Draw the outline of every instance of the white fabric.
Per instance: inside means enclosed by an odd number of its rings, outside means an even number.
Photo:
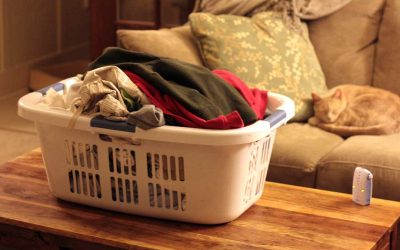
[[[47,106],[57,108],[66,108],[66,105],[64,100],[63,95],[60,94],[52,88],[50,88],[46,93],[46,94],[43,98],[41,103]]]

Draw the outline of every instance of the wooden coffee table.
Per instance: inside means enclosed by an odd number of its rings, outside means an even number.
[[[0,166],[0,245],[10,246],[22,249],[101,249],[127,248],[150,249],[154,248],[169,249],[299,249],[396,249],[398,223],[400,215],[400,203],[373,198],[371,206],[360,206],[352,203],[350,195],[306,188],[266,182],[263,197],[239,218],[227,224],[209,226],[175,222],[117,213],[75,204],[59,200],[52,196],[48,187],[40,150],[38,149]]]

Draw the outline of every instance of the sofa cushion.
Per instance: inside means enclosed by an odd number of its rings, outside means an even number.
[[[323,157],[334,148],[338,146],[344,140],[340,137],[307,124],[295,123],[290,123],[278,129],[275,142],[273,147],[271,159],[267,177],[267,180],[272,181],[304,186],[314,187],[316,174],[316,166],[320,159]]]
[[[190,15],[190,22],[194,35],[198,39],[203,57],[208,67],[212,69],[222,68],[233,72],[251,86],[284,94],[294,99],[296,106],[296,113],[292,121],[304,121],[312,115],[311,91],[323,93],[326,89],[324,77],[314,50],[306,34],[303,36],[293,29],[289,28],[282,19],[282,15],[275,12],[262,12],[250,18],[246,17],[230,15],[215,15],[207,13],[194,13]]]
[[[400,134],[391,134],[393,135],[375,136],[354,136],[349,138],[343,143],[336,148],[320,161],[317,172],[318,172],[316,186],[318,188],[342,192],[351,193],[352,185],[352,181],[354,170],[358,165],[366,168],[372,172],[374,176],[373,181],[373,197],[396,200],[400,200],[400,143]]]
[[[400,76],[399,72],[400,58],[400,0],[387,0],[384,10],[384,13],[379,34],[379,41],[377,48],[376,60],[373,85],[379,87],[392,91],[396,93],[400,94]]]
[[[144,52],[158,56],[174,58],[197,65],[202,65],[202,61],[201,56],[196,44],[196,41],[191,32],[189,24],[185,26],[181,26],[169,29],[151,30],[118,30],[117,33],[118,38],[121,42],[122,46],[128,50]]]
[[[313,44],[325,75],[327,84],[329,88],[333,87],[339,84],[348,83],[372,85],[374,57],[380,22],[383,8],[385,0],[354,0],[333,14],[308,23],[310,38]]]

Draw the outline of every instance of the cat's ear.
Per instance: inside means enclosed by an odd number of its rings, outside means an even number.
[[[339,99],[343,98],[342,97],[342,93],[341,89],[336,89],[336,90],[334,94],[334,98]]]
[[[314,104],[315,103],[316,103],[320,101],[321,99],[322,98],[315,93],[311,93],[312,99]]]

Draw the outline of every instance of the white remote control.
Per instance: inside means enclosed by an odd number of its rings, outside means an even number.
[[[356,203],[360,205],[368,205],[371,203],[372,193],[372,186],[373,177],[372,173],[368,170],[364,168],[360,167],[357,167],[354,172],[353,180],[352,193],[352,200]]]

